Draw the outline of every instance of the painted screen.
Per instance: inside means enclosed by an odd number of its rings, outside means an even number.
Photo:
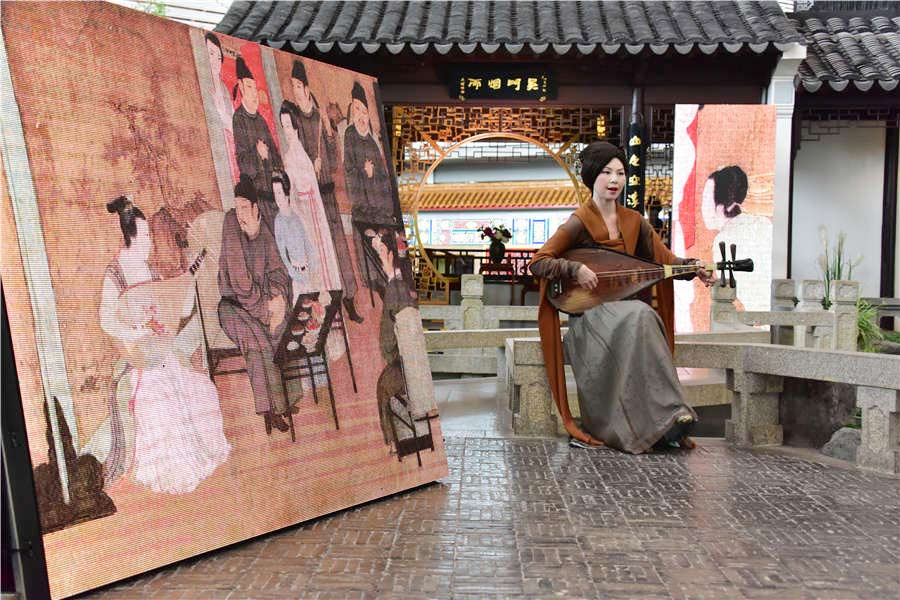
[[[759,311],[769,310],[772,255],[775,148],[775,107],[771,105],[677,105],[675,117],[675,156],[674,160],[672,249],[676,255],[701,259],[705,262],[720,261],[719,242],[725,242],[730,260],[730,244],[736,244],[737,258],[753,258],[755,268],[753,272],[735,272],[737,305],[739,310]],[[706,331],[710,329],[710,298],[699,279],[689,282],[675,281],[676,331]]]
[[[356,73],[105,3],[19,3],[2,5],[3,161],[2,279],[9,312],[52,596],[64,597],[197,554],[444,477],[447,467],[376,81]]]

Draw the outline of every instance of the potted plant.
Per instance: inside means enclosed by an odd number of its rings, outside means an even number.
[[[498,264],[502,262],[505,254],[505,244],[511,240],[511,233],[503,224],[499,225],[485,227],[481,232],[481,239],[490,239],[489,254],[489,259],[492,264]]]

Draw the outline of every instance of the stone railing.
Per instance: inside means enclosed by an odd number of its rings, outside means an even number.
[[[726,424],[726,438],[737,446],[781,445],[782,430],[779,420],[782,386],[785,377],[849,384],[857,387],[857,403],[862,415],[862,442],[857,454],[857,463],[860,467],[894,475],[900,474],[900,356],[747,343],[721,342],[676,342],[675,365],[681,367],[725,369],[733,416]],[[513,423],[516,434],[556,436],[562,430],[551,397],[538,338],[508,338],[507,343],[507,366],[511,387],[518,387]],[[576,414],[576,407],[570,397],[570,406]]]
[[[857,301],[859,297],[859,283],[854,281],[831,281],[832,307],[827,311],[821,306],[825,291],[823,281],[779,279],[772,282],[771,293],[771,311],[738,311],[735,305],[736,288],[715,286],[710,289],[711,298],[710,311],[713,331],[726,331],[732,328],[770,326],[770,343],[802,347],[845,350],[856,350],[857,324]],[[499,329],[505,321],[517,324],[537,323],[537,306],[486,305],[483,275],[463,275],[461,282],[461,305],[424,305],[420,307],[423,321],[441,321],[445,330]],[[436,372],[470,372],[457,370],[470,362],[474,373],[491,373],[497,370],[496,357],[491,349],[486,355],[470,352],[453,352],[431,357],[432,370]],[[564,323],[567,316],[560,315]],[[477,355],[478,361],[470,360]],[[470,357],[461,360],[459,356]]]
[[[419,306],[422,321],[441,321],[445,330],[441,334],[463,331],[465,336],[477,335],[484,330],[512,331],[512,329],[500,330],[503,322],[519,324],[537,322],[538,306],[526,306],[486,305],[484,301],[484,279],[482,275],[467,274],[461,276],[461,305],[428,305]],[[440,351],[440,354],[430,353],[429,359],[432,372],[504,375],[503,351],[505,336],[498,345],[489,341],[497,336],[489,334],[486,338],[482,336],[473,339],[484,339],[487,343],[480,345],[468,343],[453,346],[429,347],[429,350]],[[562,322],[566,322],[566,316],[561,314]],[[451,336],[444,339],[453,340],[459,339]]]
[[[771,342],[775,344],[838,350],[855,350],[857,346],[857,301],[859,297],[859,283],[854,281],[831,281],[831,294],[832,306],[827,311],[821,306],[826,288],[821,280],[802,280],[778,279],[772,281],[771,311],[738,311],[734,304],[736,293],[734,288],[715,286],[711,288],[711,321],[713,330],[726,328],[730,325],[759,326],[764,325],[770,326]]]

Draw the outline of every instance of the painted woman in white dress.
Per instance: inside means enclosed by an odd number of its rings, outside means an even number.
[[[208,32],[205,36],[205,44],[211,72],[211,79],[206,85],[206,91],[213,103],[223,131],[232,178],[236,181],[239,177],[239,172],[235,156],[235,146],[233,126],[234,105],[232,96],[222,78],[222,69],[224,61],[224,51],[220,41],[214,33]]]
[[[284,168],[292,184],[292,204],[296,203],[296,211],[300,214],[305,225],[308,238],[318,254],[316,258],[319,264],[325,289],[319,291],[333,291],[342,289],[340,273],[334,245],[319,189],[313,164],[303,146],[298,133],[298,107],[287,100],[282,104],[279,116],[288,145],[283,153]]]
[[[134,455],[131,461],[133,480],[157,492],[179,494],[191,492],[229,457],[230,446],[225,438],[217,390],[208,377],[184,365],[172,349],[181,317],[190,317],[194,307],[193,285],[159,279],[151,270],[148,260],[152,246],[147,220],[141,211],[124,195],[106,205],[109,212],[118,214],[124,245],[108,266],[103,280],[100,320],[102,330],[121,343],[133,371],[130,378],[131,393],[129,406],[134,421]]]
[[[736,274],[737,282],[736,294],[742,310],[755,311],[766,311],[770,309],[771,258],[773,231],[772,221],[763,215],[746,212],[744,203],[748,196],[749,184],[748,176],[740,166],[731,165],[719,169],[712,173],[707,180],[703,191],[701,208],[704,225],[709,229],[717,232],[711,251],[714,259],[720,259],[719,243],[725,242],[726,246],[735,243],[740,256],[754,258],[754,272]]]

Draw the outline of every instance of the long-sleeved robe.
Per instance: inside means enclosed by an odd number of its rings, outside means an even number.
[[[267,215],[267,224],[271,230],[274,216],[277,211],[274,207],[271,178],[273,171],[283,169],[282,160],[267,121],[258,112],[251,114],[240,104],[233,114],[233,129],[236,159],[240,173],[248,176],[252,180],[261,203],[265,203],[265,207],[260,207],[262,213]],[[264,160],[260,157],[257,147],[257,141],[262,141],[268,147],[268,159]],[[269,215],[272,220],[268,220]]]
[[[366,250],[361,227],[365,225],[378,225],[396,227],[401,225],[395,212],[391,186],[388,173],[381,150],[370,133],[364,137],[360,135],[353,124],[347,127],[344,136],[344,157],[343,164],[347,191],[351,204],[358,263],[361,270],[369,266],[363,280],[367,286],[378,276],[376,271],[366,259]],[[366,160],[372,162],[373,177],[369,177],[365,169]]]
[[[410,293],[410,287],[396,272],[392,276],[380,277],[375,286],[383,302],[379,334],[379,347],[386,364],[377,381],[376,390],[381,425],[385,443],[390,443],[392,436],[390,405],[395,397],[408,406],[408,391],[402,365],[402,360],[395,328],[397,314],[403,309],[413,306],[415,302]]]
[[[321,274],[322,267],[317,259],[318,253],[309,240],[303,221],[291,210],[286,213],[280,211],[274,220],[274,235],[281,258],[292,280],[293,295],[291,305],[295,303],[299,295],[322,291],[324,287]]]
[[[174,335],[158,334],[145,320],[123,322],[117,313],[123,294],[140,286],[146,287],[149,315],[158,299],[151,294],[158,276],[146,265],[136,265],[113,260],[107,268],[101,294],[100,321],[103,331],[126,346],[138,344],[146,354],[151,348],[154,359],[141,361],[141,365],[129,364],[128,351],[114,370],[114,386],[109,399],[109,418],[94,435],[84,450],[104,461],[106,481],[113,481],[131,468],[133,480],[155,491],[176,494],[191,492],[222,463],[228,458],[231,448],[225,437],[217,390],[209,378],[185,365],[175,351],[176,344]],[[189,315],[193,307],[193,294],[188,293],[182,311],[183,316]]]
[[[611,240],[605,222],[592,201],[577,210],[535,255],[531,265],[531,272],[542,279],[539,324],[544,356],[552,393],[567,430],[577,439],[591,443],[602,442],[629,452],[645,452],[670,429],[678,417],[685,415],[697,416],[684,402],[670,354],[674,338],[671,282],[657,284],[658,317],[641,301],[608,302],[570,319],[565,345],[565,353],[575,372],[583,423],[587,434],[575,425],[568,406],[563,365],[564,351],[558,313],[548,302],[544,294],[548,280],[574,277],[581,264],[561,257],[570,248],[595,244],[664,264],[684,264],[683,260],[671,253],[644,219],[637,212],[619,205],[616,209],[621,238]]]
[[[281,259],[273,234],[269,228],[261,225],[257,236],[251,240],[240,228],[234,208],[226,213],[223,223],[222,242],[218,283],[222,298],[218,310],[221,327],[233,342],[237,344],[245,358],[257,413],[269,412],[274,406],[276,412],[283,413],[286,407],[279,369],[274,365],[274,355],[283,332],[288,323],[293,295],[290,277]],[[284,299],[285,311],[284,317],[274,332],[270,330],[269,300],[280,295]]]
[[[288,138],[283,156],[285,169],[291,181],[292,208],[302,221],[316,255],[312,260],[316,263],[323,285],[319,290],[340,290],[343,281],[340,275],[340,267],[331,233],[331,229],[314,171],[314,167],[299,138],[288,133]]]
[[[354,298],[357,286],[352,267],[350,247],[344,229],[335,194],[334,171],[336,167],[336,143],[334,135],[328,136],[322,123],[318,107],[313,107],[309,114],[299,112],[298,127],[298,135],[311,161],[321,160],[321,166],[317,176],[321,198],[330,230],[338,262],[341,266],[340,273],[345,298]]]
[[[360,135],[353,124],[347,127],[344,136],[344,169],[348,195],[352,205],[352,213],[354,221],[384,225],[398,225],[388,171],[381,150],[370,133],[364,137]],[[364,167],[368,160],[372,163],[373,176],[369,177]]]

